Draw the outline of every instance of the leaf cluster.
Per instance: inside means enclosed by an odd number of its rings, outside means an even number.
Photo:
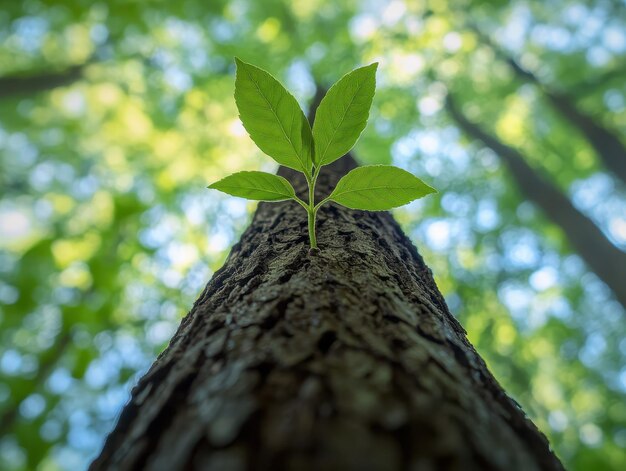
[[[309,188],[308,203],[298,197],[289,181],[278,175],[257,171],[238,172],[210,185],[209,187],[236,196],[254,200],[271,201],[294,200],[307,211],[309,218],[309,234],[312,248],[316,248],[315,221],[317,212],[322,205],[331,201],[352,209],[375,211],[386,210],[406,204],[436,191],[409,172],[390,165],[374,165],[358,167],[342,177],[331,194],[316,204],[314,200],[314,187],[322,167],[335,161],[349,152],[358,140],[366,125],[375,90],[377,63],[356,69],[344,76],[330,88],[318,107],[312,129],[297,101],[273,76],[261,69],[236,58],[235,99],[243,125],[257,146],[281,165],[294,169],[304,174]]]

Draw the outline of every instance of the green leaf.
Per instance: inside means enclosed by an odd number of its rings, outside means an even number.
[[[357,69],[347,74],[332,86],[318,107],[313,127],[313,137],[315,144],[314,164],[319,165],[326,165],[345,155],[355,144],[366,125],[375,89],[375,76],[378,63],[373,64]]]
[[[208,186],[208,188],[218,190],[228,194],[253,200],[270,201],[281,201],[295,198],[295,192],[289,181],[282,177],[268,173],[256,171],[243,171],[228,176],[219,181]]]
[[[276,160],[280,164],[310,175],[312,164],[312,151],[313,143],[310,125],[295,98],[273,77],[262,69],[246,63],[236,57],[237,70],[235,84],[235,99],[242,123],[252,139],[262,151]]]
[[[374,211],[386,210],[403,205],[436,191],[418,178],[404,170],[393,166],[379,165],[358,167],[352,170],[341,179],[329,197],[329,199],[349,208]]]

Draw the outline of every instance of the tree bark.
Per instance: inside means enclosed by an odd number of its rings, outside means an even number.
[[[621,140],[617,132],[602,125],[591,116],[580,110],[575,104],[574,97],[568,93],[555,91],[541,82],[537,76],[525,68],[496,45],[475,26],[470,26],[482,40],[486,44],[493,49],[497,56],[507,63],[519,79],[536,85],[555,111],[583,134],[606,168],[626,184],[626,146]]]
[[[224,266],[214,275],[165,350],[137,386],[91,470],[237,470],[242,469],[353,470],[447,469],[482,470],[559,470],[563,468],[543,436],[493,378],[448,309],[426,264],[388,212],[368,213],[330,205],[320,211],[318,225],[319,255],[309,254],[306,213],[293,201],[275,204],[260,203],[249,228],[233,248]],[[349,156],[334,163],[320,177],[317,197],[324,197],[354,162]],[[292,170],[282,169],[278,172],[290,179],[300,195],[305,196],[305,181]]]
[[[592,220],[580,212],[562,192],[534,170],[519,151],[506,145],[466,118],[449,95],[446,102],[447,110],[459,127],[471,137],[481,141],[499,155],[509,170],[521,193],[540,208],[550,220],[560,227],[572,246],[588,265],[610,288],[619,302],[626,308],[626,253],[620,250],[610,242]]]

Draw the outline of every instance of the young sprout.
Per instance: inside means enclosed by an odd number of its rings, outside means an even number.
[[[294,200],[304,208],[308,215],[308,229],[311,249],[317,249],[315,225],[317,213],[322,205],[331,201],[352,209],[375,211],[386,210],[403,205],[436,191],[409,172],[393,166],[373,165],[355,168],[342,177],[330,195],[316,203],[314,196],[315,185],[322,167],[344,156],[355,144],[366,125],[375,90],[376,63],[356,69],[344,76],[330,88],[318,107],[312,129],[296,100],[275,78],[265,71],[236,58],[235,99],[242,123],[252,139],[261,150],[280,164],[303,173],[308,185],[308,202],[298,197],[289,181],[278,175],[256,171],[244,171],[230,175],[208,187],[235,196],[264,201]]]

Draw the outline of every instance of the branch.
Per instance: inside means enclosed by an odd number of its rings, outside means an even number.
[[[50,90],[54,88],[70,84],[82,78],[83,70],[86,64],[80,64],[68,68],[59,72],[50,72],[34,75],[13,75],[0,77],[0,99],[13,97],[17,95],[27,95]]]
[[[475,32],[482,42],[490,47],[500,59],[507,63],[511,69],[519,79],[534,84],[539,88],[554,110],[573,126],[581,132],[592,147],[607,169],[613,173],[626,184],[626,145],[624,145],[616,132],[602,125],[599,120],[593,118],[576,107],[573,94],[553,90],[542,82],[535,74],[526,69],[497,45],[474,25],[469,24],[469,28]]]

